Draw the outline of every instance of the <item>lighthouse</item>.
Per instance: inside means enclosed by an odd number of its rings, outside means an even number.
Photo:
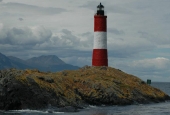
[[[108,62],[107,45],[107,17],[104,12],[104,6],[100,3],[97,7],[97,11],[95,15],[94,16],[94,43],[93,47],[92,60],[92,66],[108,66]]]

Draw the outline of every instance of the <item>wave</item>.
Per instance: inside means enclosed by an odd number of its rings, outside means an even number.
[[[57,114],[61,113],[65,113],[63,112],[56,112],[52,110],[35,110],[26,109],[22,110],[15,110],[3,111],[3,113],[57,113],[55,114],[59,113]]]

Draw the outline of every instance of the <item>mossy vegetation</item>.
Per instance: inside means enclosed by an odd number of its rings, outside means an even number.
[[[76,70],[70,70],[72,71],[67,70],[59,72],[54,73],[46,72],[48,73],[37,71],[39,70],[25,70],[22,75],[18,76],[16,76],[16,79],[29,87],[33,82],[35,83],[42,89],[55,92],[55,94],[61,96],[66,99],[69,104],[74,103],[78,100],[86,100],[95,104],[101,103],[106,104],[119,104],[116,99],[120,100],[123,99],[128,101],[127,103],[131,102],[136,101],[139,99],[143,100],[153,98],[164,99],[167,95],[163,92],[158,89],[152,87],[148,85],[140,79],[135,76],[126,73],[114,68],[108,67],[93,67],[87,66]]]

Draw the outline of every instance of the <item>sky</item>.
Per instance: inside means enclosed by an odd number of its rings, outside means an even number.
[[[87,65],[91,66],[91,61],[93,45],[94,31],[94,15],[97,9],[97,5],[101,2],[105,7],[105,13],[107,16],[107,43],[109,66],[116,68],[133,75],[137,76],[143,80],[151,79],[153,81],[170,82],[170,30],[170,0],[98,0],[0,0],[0,52],[8,56],[14,56],[25,60],[35,56],[48,55],[55,55],[57,56],[67,63],[81,67]]]

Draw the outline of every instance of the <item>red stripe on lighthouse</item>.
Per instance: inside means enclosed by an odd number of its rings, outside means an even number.
[[[92,63],[93,66],[108,66],[107,52],[107,49],[93,49]]]
[[[106,21],[107,16],[97,15],[95,15],[94,18],[94,32],[99,31],[101,31],[106,32],[107,30],[107,19]]]

